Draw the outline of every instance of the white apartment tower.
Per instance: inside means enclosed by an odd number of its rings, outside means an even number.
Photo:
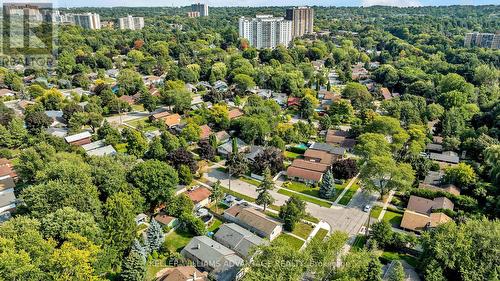
[[[83,14],[75,14],[73,15],[74,23],[79,26],[80,26],[85,29],[92,29],[92,30],[96,29],[100,29],[101,27],[100,17],[99,14],[93,13],[85,13]]]
[[[119,18],[119,28],[122,29],[139,30],[143,28],[144,28],[144,18],[142,17],[134,17],[130,15],[126,16],[128,17]]]
[[[495,34],[491,33],[484,33],[475,32],[471,33],[468,33],[465,35],[464,44],[465,47],[474,47],[474,46],[486,48],[496,49],[500,49],[500,33]]]
[[[208,17],[209,15],[209,8],[207,4],[204,4],[198,3],[196,4],[192,4],[191,7],[191,11],[194,12],[198,12],[200,17]]]
[[[292,39],[292,22],[284,19],[283,17],[275,17],[271,15],[258,15],[254,18],[249,18],[241,17],[239,20],[239,36],[247,39],[252,47],[259,49],[266,48],[274,48],[281,44],[287,48]]]
[[[285,19],[292,21],[292,31],[294,37],[300,37],[305,34],[309,34],[313,33],[314,19],[314,12],[313,8],[307,7],[297,7],[286,10],[286,15]]]

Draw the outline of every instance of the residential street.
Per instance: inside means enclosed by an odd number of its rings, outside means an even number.
[[[362,226],[367,222],[368,214],[361,209],[367,204],[371,204],[376,200],[376,196],[368,194],[364,192],[358,192],[351,201],[348,206],[335,205],[330,208],[322,207],[312,203],[306,203],[307,205],[306,209],[311,215],[328,223],[333,231],[338,230],[346,232],[351,236],[357,234]],[[232,177],[231,184],[231,190],[255,198],[257,197],[257,192],[255,186]],[[220,180],[222,185],[227,188],[229,187],[228,175],[213,168],[212,170],[204,176],[210,181],[213,182]],[[289,197],[278,193],[276,190],[270,191],[270,192],[274,199],[276,200],[274,204],[279,206],[285,203],[285,202]]]

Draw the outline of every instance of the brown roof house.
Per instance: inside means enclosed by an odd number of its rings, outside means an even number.
[[[156,276],[158,281],[208,281],[208,272],[201,272],[196,268],[192,266],[179,266],[172,268],[167,268],[158,272]]]
[[[198,188],[184,192],[191,200],[194,204],[195,205],[195,209],[198,209],[207,206],[210,202],[210,198],[211,192],[208,188],[204,187],[198,187]]]
[[[414,231],[421,231],[431,227],[435,227],[440,224],[453,220],[442,212],[433,212],[436,210],[440,210],[444,209],[453,210],[454,204],[447,197],[438,197],[433,200],[412,195],[409,200],[408,205],[404,213],[401,224],[401,228]]]
[[[231,110],[230,110],[228,114],[228,116],[230,120],[238,118],[244,115],[244,112],[238,108],[236,108]]]
[[[280,235],[282,231],[282,224],[268,217],[264,214],[258,210],[250,207],[246,207],[241,205],[235,205],[228,209],[224,213],[224,218],[229,221],[237,224],[258,235],[271,241]]]
[[[14,169],[13,165],[11,161],[5,158],[0,158],[0,179],[8,177],[10,177],[15,180],[17,179],[17,174]]]
[[[330,129],[327,131],[325,143],[326,141],[326,143],[344,148],[349,151],[353,149],[356,144],[356,140],[351,138],[349,138],[349,134],[347,131]]]
[[[322,163],[322,164],[331,165],[334,161],[334,156],[331,154],[327,152],[319,150],[309,149],[305,151],[304,155],[303,155],[305,160],[313,162]]]
[[[154,218],[160,225],[169,227],[170,228],[174,228],[179,225],[179,220],[175,217],[170,216],[168,215],[164,212],[159,212]]]
[[[292,164],[292,165],[288,167],[287,172],[287,177],[292,180],[303,181],[301,182],[312,183],[320,182],[325,172],[329,169],[329,165],[305,160],[301,159],[295,159]]]
[[[209,137],[212,133],[212,132],[211,128],[207,125],[203,125],[201,126],[200,127],[201,131],[200,135],[200,139],[205,140],[203,139],[208,139]]]

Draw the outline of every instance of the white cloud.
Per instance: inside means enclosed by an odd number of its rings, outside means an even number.
[[[366,7],[371,6],[379,5],[384,6],[406,7],[422,6],[421,2],[418,0],[362,0],[362,4],[361,5]]]

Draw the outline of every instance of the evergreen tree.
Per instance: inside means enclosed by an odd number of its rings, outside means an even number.
[[[321,183],[320,189],[319,191],[320,197],[326,199],[330,199],[334,197],[336,192],[333,175],[332,174],[330,170],[328,170],[325,174]]]
[[[380,281],[382,280],[381,275],[381,265],[377,258],[372,258],[368,264],[365,275],[365,279],[363,280],[370,281]]]
[[[224,191],[222,190],[220,180],[217,180],[217,181],[212,188],[212,192],[210,196],[210,198],[215,204],[217,210],[218,212],[218,201],[222,199],[224,195]]]
[[[404,269],[400,261],[395,261],[388,276],[388,281],[403,281],[405,278],[405,274]]]
[[[125,260],[123,264],[123,269],[121,273],[121,279],[124,281],[143,281],[145,277],[146,269],[146,258],[139,253],[135,251],[131,251]]]
[[[209,139],[209,141],[208,139],[210,145],[215,149],[217,148],[217,139],[216,135],[212,133],[211,135],[210,133]]]
[[[275,201],[273,197],[270,195],[269,190],[271,190],[274,188],[274,184],[272,178],[269,168],[266,168],[264,172],[264,179],[261,183],[257,189],[258,195],[256,199],[256,203],[263,206],[264,207],[264,211],[266,210],[267,206],[271,205]]]
[[[234,138],[232,140],[232,154],[235,155],[238,153],[238,149],[237,140],[238,139]]]
[[[164,240],[164,234],[162,229],[160,225],[156,220],[152,219],[152,220],[149,227],[147,228],[146,233],[146,246],[145,246],[148,252],[148,253],[152,253],[154,251],[158,250],[162,244]]]
[[[144,246],[138,241],[140,240],[135,239],[133,242],[131,250],[131,252],[136,252],[138,253],[145,258],[146,258],[146,250]]]

